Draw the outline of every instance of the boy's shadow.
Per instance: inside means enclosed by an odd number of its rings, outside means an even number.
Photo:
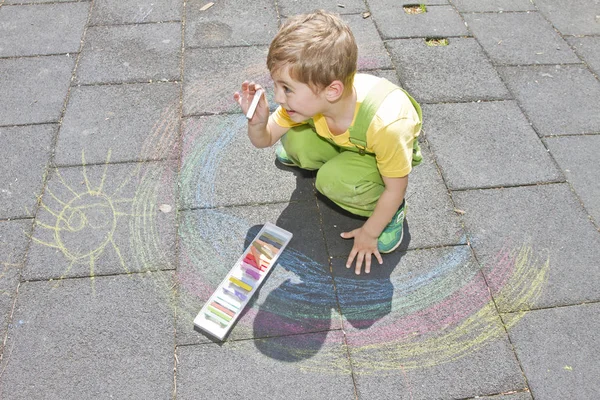
[[[404,234],[400,246],[394,251],[388,254],[382,254],[384,264],[380,265],[376,258],[372,256],[370,271],[367,275],[363,266],[360,275],[355,275],[355,259],[350,268],[346,268],[346,262],[353,245],[353,240],[339,239],[339,232],[348,232],[361,226],[367,218],[356,216],[342,209],[326,197],[318,193],[317,196],[321,205],[321,212],[323,216],[323,224],[327,231],[327,226],[334,227],[327,236],[329,244],[329,250],[332,256],[332,268],[340,310],[346,321],[355,329],[367,329],[392,311],[392,302],[394,287],[391,280],[391,275],[400,262],[408,247],[411,237],[407,219],[404,220],[403,227]]]
[[[405,235],[400,249],[384,256],[384,264],[380,266],[374,257],[370,274],[354,275],[354,268],[346,269],[345,262],[352,246],[352,240],[345,241],[339,237],[339,233],[359,227],[364,221],[344,211],[323,196],[318,195],[319,207],[315,201],[314,177],[317,173],[292,167],[285,167],[276,162],[277,168],[296,176],[296,187],[287,206],[278,218],[276,225],[293,233],[293,238],[280,257],[275,268],[263,283],[263,287],[268,286],[268,280],[278,277],[284,281],[269,293],[259,307],[253,322],[253,338],[271,338],[267,340],[255,340],[256,347],[265,355],[283,361],[294,362],[312,357],[322,348],[332,324],[332,312],[339,309],[351,325],[357,329],[365,329],[391,312],[393,289],[389,276],[403,255],[401,249],[407,247],[410,237],[405,220]],[[250,244],[262,226],[254,226],[247,233],[244,249]],[[337,256],[347,246],[346,258],[332,258],[330,271],[329,256],[332,249]],[[336,229],[328,228],[327,220],[335,221]],[[251,301],[250,307],[259,296],[255,294]],[[327,237],[327,247],[322,237]]]

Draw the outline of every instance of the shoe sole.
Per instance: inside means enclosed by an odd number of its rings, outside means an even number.
[[[285,162],[281,160],[278,158],[277,157],[277,161],[283,165],[285,166],[289,166],[291,167],[296,166],[296,164],[292,162]]]

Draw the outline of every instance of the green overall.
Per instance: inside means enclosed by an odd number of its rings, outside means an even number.
[[[344,209],[354,214],[367,217],[371,215],[385,187],[384,183],[378,169],[374,154],[366,151],[366,135],[368,127],[384,99],[394,90],[403,90],[408,96],[422,121],[422,113],[419,104],[401,88],[382,78],[368,93],[361,105],[355,119],[355,124],[349,128],[350,142],[357,147],[341,147],[329,139],[320,136],[316,133],[312,119],[306,124],[291,128],[280,140],[289,158],[299,167],[310,170],[318,170],[315,184],[318,191]],[[422,160],[418,139],[414,139],[413,144],[412,166],[418,165]]]

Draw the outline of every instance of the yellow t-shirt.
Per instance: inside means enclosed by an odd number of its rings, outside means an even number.
[[[380,106],[370,124],[366,134],[367,144],[366,150],[375,155],[380,175],[388,177],[402,177],[408,175],[412,168],[413,141],[417,139],[421,129],[421,122],[417,112],[407,95],[401,90],[394,90],[385,99]],[[330,132],[325,117],[321,114],[316,114],[313,119],[317,134],[331,141],[341,147],[356,147],[350,140],[349,130],[339,135],[334,135]],[[357,96],[357,102],[354,117],[356,119],[359,108],[368,93],[381,78],[365,74],[356,74],[354,82],[354,86]],[[285,110],[280,105],[273,114],[273,119],[278,125],[287,128],[302,125],[291,120]]]

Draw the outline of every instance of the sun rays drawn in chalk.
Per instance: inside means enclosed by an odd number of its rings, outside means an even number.
[[[44,212],[39,214],[35,221],[37,228],[42,230],[37,234],[32,236],[32,240],[39,244],[56,249],[67,259],[68,265],[60,277],[61,280],[68,275],[74,265],[81,264],[89,266],[89,276],[94,279],[97,260],[108,251],[113,251],[125,273],[130,273],[120,248],[115,239],[115,233],[121,218],[134,216],[130,209],[134,198],[122,197],[120,193],[123,188],[132,178],[133,174],[125,178],[116,189],[107,190],[107,171],[111,154],[110,149],[99,179],[92,179],[86,164],[84,151],[82,151],[82,169],[80,187],[74,182],[68,182],[59,168],[55,170],[55,185],[48,185],[40,207]]]

